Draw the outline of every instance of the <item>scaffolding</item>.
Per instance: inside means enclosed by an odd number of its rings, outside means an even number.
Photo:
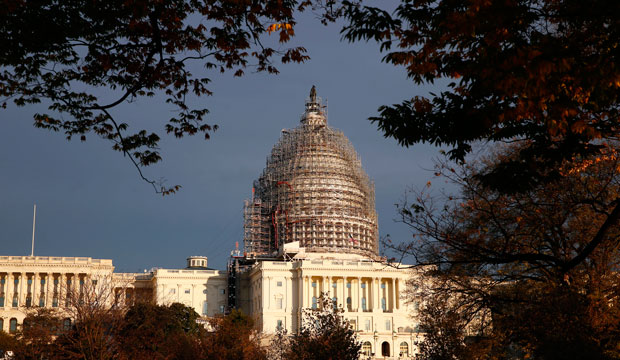
[[[327,123],[326,109],[313,87],[305,105],[305,111],[297,128],[283,131],[278,142],[267,159],[265,169],[253,185],[252,198],[244,201],[244,251],[247,258],[273,256],[282,244],[296,241],[308,251],[323,252],[357,253],[369,256],[376,256],[378,251],[377,241],[378,233],[375,207],[374,186],[362,168],[361,162],[352,145],[342,132],[329,127]]]

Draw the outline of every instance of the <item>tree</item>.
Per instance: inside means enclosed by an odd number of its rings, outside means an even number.
[[[479,360],[491,357],[488,341],[480,336],[470,336],[472,328],[470,320],[464,317],[466,313],[456,308],[454,298],[443,295],[431,296],[427,293],[426,301],[421,309],[419,319],[424,336],[419,345],[419,350],[416,356],[416,360]]]
[[[353,41],[365,40],[378,42],[385,53],[384,62],[405,68],[408,76],[417,84],[452,79],[444,91],[425,97],[414,97],[396,105],[379,107],[380,115],[372,118],[387,137],[393,137],[402,145],[407,146],[422,142],[451,146],[450,158],[462,161],[471,150],[471,145],[479,141],[507,141],[530,140],[519,151],[517,156],[495,168],[491,174],[481,174],[488,184],[506,191],[526,189],[543,180],[560,176],[559,168],[563,161],[597,154],[609,145],[607,141],[617,139],[620,103],[620,5],[606,1],[542,0],[484,1],[474,0],[422,0],[418,1],[401,1],[393,13],[380,8],[345,2],[344,14],[350,23],[343,29],[344,38]],[[507,184],[507,178],[516,180]]]
[[[99,276],[92,274],[90,278],[74,279],[72,283],[64,288],[60,293],[66,293],[65,305],[58,316],[62,316],[62,331],[54,343],[55,358],[64,359],[116,359],[120,353],[118,333],[124,322],[124,316],[130,304],[118,302],[117,289],[128,285],[123,282],[119,281],[110,276]]]
[[[57,311],[44,308],[37,308],[28,313],[24,319],[22,328],[17,332],[15,341],[18,345],[13,348],[16,355],[16,359],[34,359],[49,358],[54,355],[53,341],[63,330],[62,321]]]
[[[287,360],[287,354],[290,348],[290,338],[286,329],[282,328],[278,328],[270,342],[270,345],[268,349],[268,358],[271,360]]]
[[[118,333],[118,337],[122,354],[121,358],[128,359],[195,359],[199,353],[198,348],[199,339],[203,334],[204,328],[196,322],[199,316],[193,309],[177,302],[168,306],[146,303],[138,303],[129,308],[125,315],[123,323]]]
[[[210,325],[213,331],[208,332],[201,342],[203,355],[203,359],[214,360],[241,359],[239,360],[263,360],[267,358],[267,353],[260,343],[260,338],[254,328],[254,323],[252,319],[239,310],[233,309],[230,313],[223,317],[218,317],[210,319]]]
[[[477,322],[481,333],[491,333],[493,352],[504,354],[510,349],[545,359],[591,358],[596,359],[618,358],[620,317],[617,268],[620,261],[617,251],[620,227],[611,221],[620,189],[620,159],[613,149],[601,156],[565,162],[559,170],[563,177],[553,182],[540,184],[526,192],[508,194],[486,187],[476,175],[519,155],[519,149],[512,146],[497,151],[487,159],[454,168],[447,162],[438,164],[437,173],[460,187],[460,194],[435,197],[425,188],[400,209],[403,221],[413,229],[414,241],[395,248],[414,256],[418,265],[427,265],[426,273],[434,280],[425,285],[418,283],[418,299],[445,297],[450,310],[459,315],[466,325]],[[479,321],[491,312],[493,321]],[[594,248],[591,239],[599,239]]]
[[[177,113],[165,123],[164,131],[179,138],[189,135],[201,134],[207,139],[218,126],[205,123],[206,108],[192,108],[187,101],[192,96],[211,95],[208,76],[200,71],[193,74],[191,62],[209,71],[233,71],[235,76],[241,76],[248,65],[256,70],[278,73],[273,60],[277,57],[282,63],[306,61],[308,57],[303,47],[272,47],[263,44],[264,35],[276,32],[281,46],[294,36],[294,11],[303,11],[309,3],[292,0],[226,1],[216,0],[200,1],[186,0],[164,1],[108,1],[46,0],[33,2],[4,0],[0,12],[0,102],[4,108],[11,99],[18,107],[44,102],[50,112],[33,114],[36,127],[64,133],[68,139],[77,137],[84,142],[89,135],[95,135],[112,142],[114,150],[120,151],[133,162],[143,179],[152,185],[156,191],[165,194],[178,190],[179,186],[167,186],[143,176],[141,168],[161,161],[159,145],[160,136],[155,132],[130,128],[132,120],[116,118],[113,111],[121,104],[161,94]]]
[[[357,360],[360,355],[361,344],[357,338],[355,332],[349,324],[342,316],[343,310],[338,308],[327,296],[323,295],[318,299],[318,309],[304,309],[303,324],[301,330],[292,337],[289,350],[285,358],[291,360],[326,360],[330,359],[347,360]]]
[[[14,336],[10,335],[2,330],[0,330],[0,356],[4,356],[8,352],[13,352],[19,345],[18,341],[16,340]]]

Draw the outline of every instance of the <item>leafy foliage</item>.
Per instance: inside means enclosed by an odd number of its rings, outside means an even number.
[[[401,208],[402,219],[414,230],[414,242],[396,247],[414,256],[433,280],[425,284],[418,283],[418,298],[445,298],[443,314],[455,314],[457,325],[445,328],[466,332],[473,326],[478,330],[474,335],[483,335],[484,343],[476,342],[476,346],[488,347],[488,358],[533,356],[540,359],[619,358],[620,335],[617,331],[620,321],[617,271],[620,260],[617,253],[617,242],[620,237],[620,228],[617,224],[617,200],[620,189],[620,161],[615,151],[611,150],[601,156],[577,159],[565,163],[558,169],[562,176],[559,180],[540,184],[528,191],[509,194],[486,187],[476,175],[519,155],[519,149],[513,146],[500,150],[485,160],[454,168],[447,162],[438,164],[437,175],[443,176],[461,188],[460,194],[435,197],[426,189],[416,194],[414,199]],[[467,334],[461,333],[460,337],[464,342]],[[430,348],[437,352],[436,342]],[[434,339],[449,340],[455,337]]]
[[[417,96],[394,105],[379,107],[380,115],[372,118],[387,137],[392,137],[405,147],[421,142],[451,146],[450,159],[463,160],[476,141],[505,141],[530,140],[515,156],[494,169],[492,173],[482,175],[486,184],[507,192],[531,188],[540,182],[561,176],[558,169],[563,161],[597,154],[608,145],[606,141],[618,138],[618,123],[620,107],[620,6],[607,1],[543,0],[488,1],[484,0],[430,0],[408,1],[402,0],[393,14],[381,8],[345,2],[344,14],[350,22],[343,30],[344,37],[350,41],[376,41],[386,54],[382,61],[404,68],[415,83],[433,83],[440,80],[452,79],[445,90],[427,97]]]
[[[177,113],[166,122],[165,132],[178,138],[199,133],[207,139],[218,126],[204,123],[208,109],[189,107],[188,97],[212,95],[208,86],[210,79],[202,73],[192,73],[190,63],[196,63],[208,71],[232,71],[236,77],[243,75],[245,67],[253,66],[256,71],[278,72],[272,60],[277,57],[282,63],[306,61],[308,57],[303,47],[282,47],[294,35],[295,11],[303,11],[310,3],[292,0],[230,1],[211,0],[205,1],[182,0],[166,1],[113,0],[109,1],[45,0],[41,1],[3,0],[0,13],[0,102],[4,108],[11,99],[18,107],[45,102],[50,112],[34,114],[35,127],[63,132],[69,140],[78,136],[83,142],[90,133],[112,142],[113,148],[131,159],[144,179],[153,185],[156,191],[165,194],[177,191],[179,186],[166,187],[143,176],[140,168],[160,161],[159,134],[145,130],[129,130],[132,119],[115,119],[112,111],[121,104],[161,94]],[[276,29],[280,46],[275,47],[264,46],[261,40],[272,24],[283,25]]]
[[[125,358],[132,359],[164,359],[176,353],[181,344],[187,347],[190,352],[192,348],[192,338],[201,335],[201,326],[195,322],[199,316],[193,309],[178,303],[174,303],[169,306],[161,306],[148,303],[137,303],[126,312],[122,326],[119,330],[120,347]]]
[[[290,348],[285,358],[291,360],[325,360],[329,359],[350,360],[357,360],[360,355],[361,344],[357,339],[355,332],[348,323],[342,316],[343,310],[337,308],[327,296],[323,295],[318,299],[318,309],[305,309],[302,329],[292,337],[290,344]]]
[[[253,328],[254,324],[253,320],[239,310],[234,309],[225,317],[211,319],[210,323],[214,331],[208,333],[202,342],[202,348],[205,355],[204,359],[223,360],[229,359],[252,360],[259,360],[266,359],[267,355],[265,350],[260,344],[260,339]]]

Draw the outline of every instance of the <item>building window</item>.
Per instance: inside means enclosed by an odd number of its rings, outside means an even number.
[[[4,331],[4,321],[1,317],[0,320],[0,331]]]
[[[368,318],[366,321],[365,319],[365,331],[371,331],[371,322]]]
[[[204,316],[208,315],[208,302],[206,301],[203,302],[202,311],[202,315]]]
[[[276,330],[280,331],[281,329],[282,331],[283,325],[283,321],[281,320],[277,320]]]
[[[41,296],[39,298],[39,307],[44,307],[45,305],[45,298],[44,293],[41,293]]]
[[[58,307],[58,297],[53,297],[52,303],[52,307]]]
[[[283,284],[282,281],[278,281],[277,283],[277,287],[282,287]]]
[[[173,288],[169,290],[170,295],[171,294],[175,294],[176,293],[176,289]]]
[[[277,297],[276,300],[276,308],[278,309],[282,309],[283,307],[283,298],[281,297]]]
[[[385,298],[381,298],[381,307],[383,311],[386,311],[387,309],[386,303],[386,299]]]
[[[338,306],[338,301],[337,297],[333,297],[332,300],[332,304],[334,308]]]
[[[318,297],[314,296],[312,298],[312,309],[317,309],[317,298]]]
[[[63,322],[63,330],[65,331],[69,331],[71,328],[71,320],[70,318],[66,318]]]
[[[314,289],[315,288],[317,287],[317,283],[316,282],[312,282],[311,285]]]
[[[223,294],[227,293],[226,292],[226,290],[224,289],[220,289],[220,293]]]
[[[1,292],[0,295],[0,307],[4,307],[4,305],[5,297],[3,292]]]
[[[388,342],[386,341],[384,341],[381,346],[381,350],[382,356],[387,357],[391,356],[390,355],[390,346]]]
[[[347,288],[351,288],[351,283],[349,282],[347,282],[346,285]]]
[[[332,288],[337,288],[337,284],[335,281],[332,285]]]
[[[207,294],[208,292],[207,288],[206,290],[205,288],[203,291],[203,294]]]
[[[18,295],[19,294],[15,293],[12,300],[12,307],[18,307]]]
[[[225,313],[225,305],[220,305],[220,313]]]
[[[362,310],[365,311],[367,310],[366,298],[364,297],[360,300],[362,300]]]
[[[391,329],[391,320],[386,320],[385,323],[385,329],[386,331],[390,331]]]
[[[46,281],[43,277],[40,282],[41,285],[45,285]]]
[[[190,294],[191,292],[191,290],[189,289],[185,289],[184,293],[185,291],[185,294]]]
[[[364,283],[362,283],[361,286],[362,289],[365,289],[366,288],[366,284]]]
[[[380,289],[385,289],[386,288],[386,284],[385,283],[381,283],[380,287],[382,288]]]
[[[9,322],[9,332],[11,333],[15,333],[17,330],[17,319],[15,318],[11,318]]]
[[[403,357],[408,357],[409,355],[409,348],[407,342],[402,342],[399,349],[400,351],[400,356]]]
[[[352,302],[351,297],[347,297],[346,300],[346,304],[349,311],[351,311],[352,306]]]
[[[362,354],[366,356],[370,356],[372,351],[372,347],[371,343],[367,341],[368,342],[364,342],[361,349]]]

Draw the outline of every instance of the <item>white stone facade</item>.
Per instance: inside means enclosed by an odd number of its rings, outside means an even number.
[[[157,269],[152,272],[154,293],[156,303],[165,305],[177,302],[193,308],[199,315],[211,317],[220,314],[224,314],[226,309],[228,292],[227,285],[227,273],[218,270],[204,269]]]
[[[376,358],[403,359],[412,358],[420,334],[416,331],[417,323],[412,318],[415,314],[415,309],[405,298],[406,283],[411,275],[410,271],[387,266],[361,256],[337,254],[328,255],[307,253],[302,259],[258,261],[246,275],[249,288],[248,299],[241,299],[242,309],[253,317],[259,330],[267,334],[273,333],[280,327],[291,333],[298,331],[303,320],[303,309],[316,308],[319,297],[324,294],[337,303],[338,307],[344,310],[343,315],[355,330],[364,347],[363,351],[368,355],[374,354]]]
[[[69,290],[78,294],[82,291],[110,291],[111,295],[107,299],[111,307],[113,303],[126,304],[136,299],[153,300],[158,304],[182,303],[193,308],[200,316],[214,316],[225,312],[227,295],[227,273],[206,268],[206,258],[201,257],[199,267],[180,269],[156,269],[149,273],[113,273],[114,268],[112,260],[83,257],[58,257],[0,256],[0,329],[9,332],[14,332],[22,325],[28,311],[40,307],[56,309],[62,313],[70,304],[71,297],[66,295]],[[199,260],[192,259],[196,265]]]
[[[61,309],[67,306],[67,290],[82,291],[86,283],[91,284],[93,280],[111,279],[114,268],[111,259],[95,259],[88,257],[60,257],[0,256],[0,328],[7,332],[15,331],[17,327],[22,324],[28,308],[41,307],[56,309]]]

